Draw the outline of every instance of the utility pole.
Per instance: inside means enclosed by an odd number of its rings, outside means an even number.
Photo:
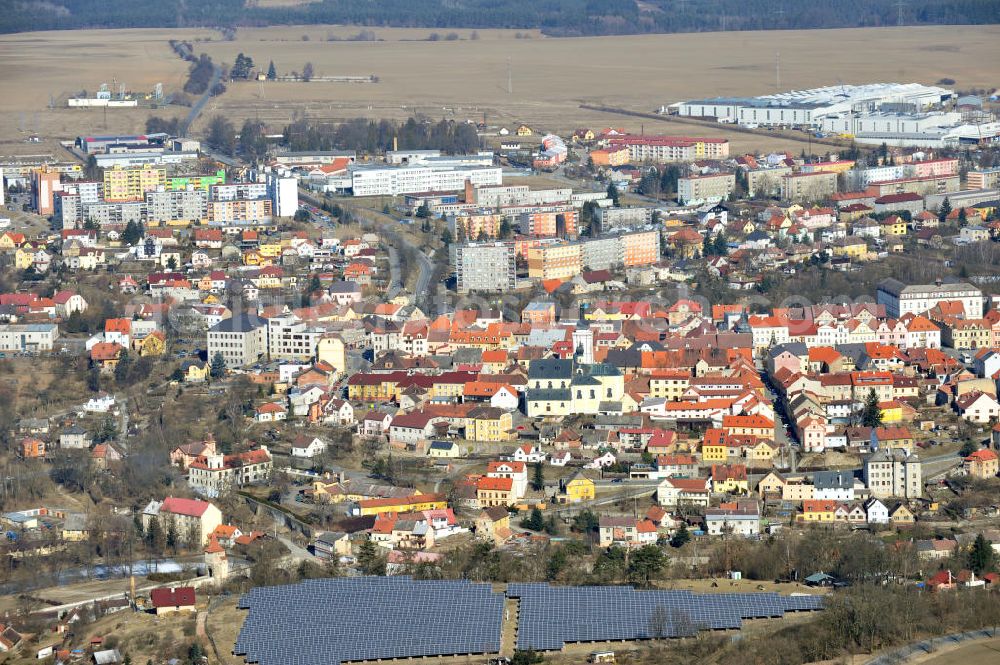
[[[904,0],[897,0],[896,4],[897,10],[897,26],[903,26],[903,9],[906,4]]]
[[[508,56],[507,63],[507,94],[510,95],[512,94],[512,73],[511,60]]]
[[[780,51],[776,53],[775,64],[776,86],[776,92],[781,92],[780,66]]]

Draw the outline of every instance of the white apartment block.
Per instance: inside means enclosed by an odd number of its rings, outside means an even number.
[[[450,252],[452,266],[456,276],[456,288],[459,293],[467,293],[471,291],[506,292],[514,290],[516,283],[515,249],[512,242],[484,242],[482,243],[452,244]]]
[[[59,338],[59,330],[57,324],[9,324],[0,326],[0,351],[9,352],[28,352],[49,351],[53,350],[55,340]]]
[[[828,198],[837,192],[838,178],[836,173],[819,171],[815,172],[789,174],[782,177],[781,182],[781,198],[786,201],[799,202],[816,202]]]
[[[731,173],[720,173],[718,174],[696,175],[678,178],[677,199],[679,203],[686,204],[690,202],[701,201],[707,202],[725,200],[735,191],[735,175]]]
[[[315,356],[319,340],[325,333],[324,329],[310,327],[303,321],[293,315],[270,318],[267,323],[267,342],[269,358],[273,360],[309,360]]]
[[[963,303],[966,319],[978,319],[983,317],[983,295],[981,290],[970,283],[906,285],[898,280],[890,278],[884,280],[878,284],[876,296],[877,303],[885,305],[887,317],[898,318],[909,313],[922,315],[943,301],[957,301]]]
[[[207,218],[208,193],[203,190],[194,189],[190,190],[158,191],[145,193],[147,218],[152,221],[159,221],[163,222],[175,220],[201,220]]]
[[[905,451],[898,449],[891,450],[878,450],[865,459],[863,467],[863,477],[872,497],[879,498],[895,497],[900,498],[919,498],[923,492],[921,463],[916,455],[906,455]]]
[[[222,355],[228,368],[237,368],[256,363],[268,350],[267,338],[268,328],[264,321],[245,314],[222,320],[207,331],[207,342],[208,358],[210,362],[218,354]]]
[[[272,173],[268,178],[267,185],[269,195],[272,201],[273,214],[278,217],[293,217],[299,208],[298,191],[298,180],[293,177],[283,177]]]
[[[502,185],[502,169],[498,167],[422,166],[364,166],[351,167],[352,190],[354,196],[391,196],[427,192],[447,192],[463,190],[467,181],[474,185]]]
[[[261,182],[252,182],[248,183],[230,183],[214,185],[210,186],[210,197],[212,201],[233,201],[243,199],[258,199],[267,198],[268,194],[268,190],[267,183]]]

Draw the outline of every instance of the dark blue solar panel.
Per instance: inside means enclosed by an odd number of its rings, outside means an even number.
[[[239,606],[250,610],[238,637],[234,651],[261,665],[315,665],[364,660],[495,652],[499,651],[505,597],[493,592],[490,585],[458,581],[435,581],[417,582],[403,576],[311,580],[294,585],[253,589],[240,599]]]
[[[334,665],[341,662],[461,654],[497,653],[500,646],[505,597],[493,591],[491,585],[460,581],[418,581],[402,576],[308,580],[296,585],[255,588],[239,599],[238,607],[250,609],[233,651],[260,665]],[[822,596],[783,596],[773,593],[694,594],[686,590],[638,591],[630,587],[555,587],[544,584],[509,584],[506,596],[519,599],[517,646],[522,649],[560,650],[565,643],[689,636],[706,629],[740,629],[743,619],[781,617],[786,611],[822,610]]]
[[[645,639],[688,636],[705,629],[740,629],[743,619],[781,617],[785,611],[822,609],[822,598],[813,596],[798,596],[786,597],[773,593],[727,594],[711,594],[697,595],[687,591],[638,591],[630,587],[551,587],[545,584],[512,584],[508,586],[507,596],[519,598],[517,647],[521,649],[558,650],[566,643],[579,642]]]

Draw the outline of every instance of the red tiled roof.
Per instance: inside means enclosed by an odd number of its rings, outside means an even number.
[[[163,502],[161,508],[161,512],[166,512],[174,514],[195,517],[201,517],[211,504],[207,502],[194,499],[167,497]]]
[[[154,608],[169,607],[191,607],[195,605],[196,597],[194,587],[178,587],[173,589],[167,588],[161,588],[153,589],[150,593],[150,598]]]

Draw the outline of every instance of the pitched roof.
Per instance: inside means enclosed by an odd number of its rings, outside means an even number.
[[[186,607],[195,605],[196,598],[194,587],[189,587],[165,588],[159,588],[151,590],[150,597],[153,607],[157,608],[166,607]]]
[[[163,512],[194,517],[201,517],[211,504],[207,502],[194,499],[167,497],[163,502],[160,510]]]

